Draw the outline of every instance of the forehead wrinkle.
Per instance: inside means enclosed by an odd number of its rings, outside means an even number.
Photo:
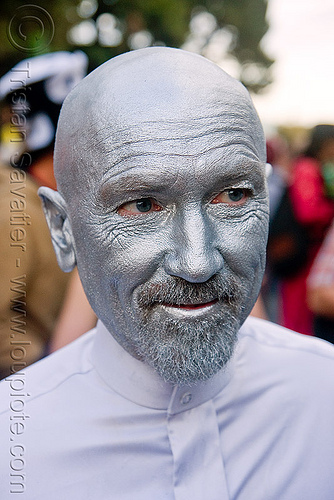
[[[230,138],[228,143],[210,146],[207,142],[199,151],[190,152],[189,150],[178,153],[161,151],[161,148],[147,152],[129,151],[129,148],[118,149],[116,155],[114,150],[105,152],[104,159],[105,170],[100,178],[103,184],[112,182],[113,186],[117,186],[117,181],[126,175],[127,187],[140,189],[141,183],[144,190],[146,185],[149,192],[154,186],[145,184],[145,177],[154,178],[165,169],[164,175],[160,182],[166,179],[166,183],[170,186],[175,184],[182,169],[182,164],[172,161],[178,158],[189,160],[192,164],[187,163],[186,173],[189,177],[189,168],[197,179],[197,167],[205,163],[206,176],[213,176],[218,169],[222,178],[229,178],[235,181],[240,177],[238,170],[239,165],[244,167],[241,175],[247,175],[254,164],[260,164],[262,168],[262,176],[264,163],[260,161],[256,153],[242,142],[240,143]],[[133,186],[131,172],[140,169],[136,181],[137,185]],[[101,183],[97,183],[95,193],[97,197],[100,190]],[[98,176],[101,168],[95,170]],[[158,183],[154,188],[159,191]],[[233,150],[227,150],[232,145]],[[97,163],[101,166],[101,160]]]
[[[146,155],[150,157],[150,162],[137,164],[124,164],[122,170],[115,171],[114,165],[102,175],[101,184],[101,188],[111,182],[113,186],[117,186],[118,183],[122,183],[126,187],[133,183],[133,178],[138,186],[141,185],[148,188],[153,185],[157,188],[161,185],[161,180],[157,180],[160,173],[160,179],[167,179],[166,184],[170,185],[178,175],[178,169],[169,170],[165,163],[165,165],[158,164],[152,165],[152,161],[151,155]],[[118,166],[127,162],[120,161]],[[161,171],[165,166],[165,172]],[[151,178],[148,184],[147,178]],[[157,174],[156,168],[160,169]],[[140,159],[142,160],[143,156],[141,154]],[[181,155],[173,155],[177,157]],[[161,155],[162,157],[167,155]]]
[[[252,165],[259,163],[263,167],[264,163],[260,162],[254,151],[250,151],[246,148],[244,143],[237,143],[232,141],[218,147],[214,145],[210,147],[206,147],[199,151],[191,153],[187,152],[180,153],[155,151],[143,153],[123,151],[124,155],[119,149],[117,152],[117,161],[113,159],[114,151],[110,151],[105,154],[106,163],[111,164],[107,171],[102,174],[102,182],[105,183],[115,179],[120,176],[134,169],[143,169],[141,174],[144,178],[147,174],[156,175],[156,172],[150,172],[149,167],[162,167],[167,164],[172,158],[179,158],[193,160],[202,158],[207,164],[207,168],[210,168],[210,163],[213,163],[212,168],[216,169],[221,163],[224,163],[224,170],[229,170],[233,171],[240,163],[245,164],[245,160],[252,161]],[[229,158],[226,158],[226,154],[219,154],[231,146],[236,147],[240,146],[240,151]],[[177,169],[173,163],[173,171],[168,171],[170,178],[174,174],[178,175],[180,164]],[[219,156],[219,158],[205,160],[205,156],[212,153]],[[195,165],[192,161],[192,165],[195,170]],[[155,159],[156,163],[151,165]]]
[[[142,175],[144,176],[150,172],[149,167],[153,167],[159,166],[160,169],[167,164],[157,160],[156,164],[152,164],[152,159],[163,160],[174,158],[187,158],[191,159],[197,156],[196,154],[184,154],[156,152],[151,153],[133,153],[122,157],[117,161],[113,162],[108,169],[102,175],[102,182],[107,182],[132,170],[133,169],[142,169]],[[174,168],[172,172],[168,171],[170,175],[178,173]],[[152,175],[156,175],[156,172],[151,172]]]
[[[98,122],[92,125],[89,130],[90,136],[98,143],[106,140],[106,134],[116,142],[127,144],[148,140],[152,138],[155,140],[165,140],[170,138],[170,133],[177,131],[174,137],[175,140],[180,140],[203,137],[212,133],[219,132],[227,133],[240,132],[247,135],[250,128],[245,125],[249,119],[243,110],[239,113],[235,110],[231,111],[225,111],[201,117],[188,117],[184,119],[165,119],[160,115],[155,119],[148,120],[138,119],[132,116],[127,119],[128,123],[124,123],[125,119],[118,123],[117,120],[110,123],[110,117],[107,123],[102,123],[98,129],[97,126],[102,122]],[[158,131],[162,135],[153,135]],[[167,137],[162,134],[166,131]]]
[[[90,143],[86,145],[87,150],[94,148],[96,153],[100,153],[103,157],[115,167],[120,166],[122,162],[126,162],[140,158],[148,158],[152,155],[163,159],[175,156],[186,157],[192,158],[197,157],[215,149],[229,147],[240,148],[248,150],[251,156],[256,159],[260,159],[262,155],[257,149],[251,138],[245,133],[243,128],[239,126],[231,128],[223,124],[215,126],[208,130],[207,127],[203,130],[193,135],[189,129],[179,132],[179,136],[175,136],[170,130],[167,136],[158,135],[156,130],[144,133],[140,132],[138,138],[138,132],[130,128],[117,131],[116,135],[113,130],[112,137],[105,138],[109,130],[104,129],[100,131],[104,138],[99,136],[98,140],[91,139]]]
[[[179,165],[177,169],[169,170],[166,164],[165,171],[157,165],[152,167],[151,161],[148,169],[143,169],[143,165],[133,165],[122,171],[114,172],[112,168],[102,176],[102,182],[98,190],[101,195],[102,199],[109,198],[110,192],[114,195],[123,194],[127,191],[132,191],[152,193],[161,193],[173,190],[174,186],[178,183],[185,188],[191,180],[189,176],[189,169],[193,170],[193,179],[196,179],[202,185],[209,185],[213,188],[216,185],[225,185],[244,180],[252,182],[256,186],[261,186],[264,182],[264,172],[263,163],[243,157],[241,161],[237,163],[224,161],[222,157],[217,158],[208,158],[205,162],[205,170],[201,169],[197,172],[199,165],[193,162],[185,166],[188,167],[184,170],[184,165]]]

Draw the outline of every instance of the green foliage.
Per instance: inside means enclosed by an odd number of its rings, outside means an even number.
[[[205,55],[213,35],[223,27],[233,34],[233,41],[227,49],[228,55],[239,63],[239,74],[235,75],[251,90],[258,92],[271,81],[270,72],[271,61],[261,49],[260,42],[269,27],[265,18],[267,4],[266,0],[185,0],[98,0],[90,15],[83,18],[78,7],[83,0],[38,0],[38,7],[46,9],[54,23],[54,35],[47,46],[40,48],[41,28],[35,21],[23,24],[24,47],[30,50],[21,50],[11,42],[11,38],[8,34],[8,27],[13,26],[12,19],[17,16],[23,3],[19,0],[3,0],[0,6],[0,27],[2,36],[0,42],[0,51],[1,73],[5,73],[20,59],[44,52],[58,50],[73,50],[79,48],[89,54],[90,70],[108,59],[132,48],[133,35],[142,33],[151,38],[149,44],[161,44],[174,47],[179,47],[190,38],[194,40],[194,34],[190,32],[189,23],[192,17],[202,11],[214,15],[216,20],[216,31],[196,40],[199,52]],[[121,33],[119,41],[113,44],[101,43],[98,37],[88,43],[75,43],[74,38],[70,36],[72,28],[87,20],[91,23],[92,30],[96,29],[96,21],[102,13],[110,13],[117,24],[116,29]],[[47,31],[43,36],[48,37]],[[94,0],[89,0],[94,5]]]

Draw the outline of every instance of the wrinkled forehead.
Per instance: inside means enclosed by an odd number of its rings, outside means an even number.
[[[57,134],[55,164],[57,180],[61,179],[64,169],[80,167],[101,173],[101,160],[105,159],[104,168],[118,165],[129,156],[162,154],[187,155],[197,156],[215,148],[230,148],[260,162],[265,162],[265,145],[262,128],[247,91],[243,86],[215,65],[204,58],[178,49],[152,48],[124,54],[107,62],[85,78],[72,92],[66,100],[61,113]]]

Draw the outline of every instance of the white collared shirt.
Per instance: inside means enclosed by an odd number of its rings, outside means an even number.
[[[96,329],[86,334],[73,343],[0,384],[0,431],[1,439],[0,464],[0,500],[16,498],[34,500],[334,500],[334,348],[325,342],[289,332],[270,323],[249,318],[241,329],[236,353],[226,369],[209,381],[193,387],[173,387],[165,383],[151,368],[136,360],[120,347],[100,321]]]

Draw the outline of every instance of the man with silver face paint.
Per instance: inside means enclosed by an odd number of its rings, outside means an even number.
[[[150,50],[117,58],[94,73],[68,100],[60,121],[55,161],[59,193],[40,190],[52,229],[54,211],[71,225],[71,233],[67,235],[65,248],[57,243],[57,234],[53,237],[60,265],[66,271],[73,268],[76,263],[87,295],[98,316],[115,339],[133,356],[154,367],[166,381],[176,384],[193,383],[210,378],[225,365],[232,353],[239,327],[248,315],[257,297],[264,268],[268,215],[265,175],[265,142],[259,121],[244,88],[214,65],[207,63],[204,68],[202,59],[174,50]],[[83,118],[74,123],[70,118],[78,108],[85,109]],[[64,235],[60,230],[59,239],[63,243]],[[98,99],[92,99],[92,87]]]
[[[29,415],[21,442],[30,453],[26,464],[27,498],[69,499],[284,500],[332,500],[334,477],[331,457],[334,444],[332,417],[334,410],[334,349],[326,343],[300,336],[263,321],[247,318],[257,298],[264,269],[268,219],[268,204],[265,177],[265,142],[261,125],[245,88],[213,64],[202,57],[176,49],[150,48],[121,55],[98,68],[81,82],[66,99],[59,121],[55,154],[55,171],[59,192],[41,187],[40,192],[59,264],[65,272],[77,265],[87,297],[100,320],[96,329],[26,371],[26,410]],[[15,391],[16,375],[1,385],[2,401]]]

